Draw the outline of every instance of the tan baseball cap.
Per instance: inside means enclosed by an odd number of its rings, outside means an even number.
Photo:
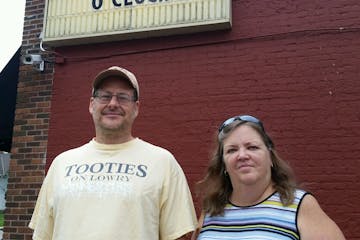
[[[97,74],[98,75],[94,78],[93,85],[93,95],[97,89],[98,91],[99,86],[102,84],[103,80],[109,77],[118,77],[121,79],[127,79],[130,84],[136,91],[137,95],[137,100],[139,97],[139,86],[136,78],[134,74],[131,72],[123,68],[117,66],[113,66],[104,70]]]

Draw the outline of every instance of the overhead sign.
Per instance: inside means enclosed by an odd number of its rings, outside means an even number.
[[[47,0],[45,10],[43,41],[50,45],[56,46],[120,40],[125,40],[135,38],[146,38],[150,37],[208,31],[231,28],[231,0]]]

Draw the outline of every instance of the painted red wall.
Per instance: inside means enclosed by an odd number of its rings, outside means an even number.
[[[89,141],[95,135],[88,109],[92,80],[98,71],[112,65],[119,65],[127,68],[135,73],[140,83],[140,114],[135,124],[134,135],[171,150],[183,168],[194,192],[194,183],[202,178],[211,148],[214,134],[223,120],[234,115],[248,113],[256,116],[264,121],[265,127],[273,138],[281,156],[289,161],[294,168],[300,182],[317,197],[324,209],[340,226],[348,239],[360,239],[360,212],[357,206],[360,199],[359,166],[360,144],[360,85],[359,81],[360,51],[360,4],[357,0],[347,1],[343,0],[329,1],[322,0],[286,1],[247,1],[233,0],[233,28],[229,31],[223,31],[101,44],[56,48],[65,62],[55,66],[47,157],[47,168],[55,156],[61,152]]]

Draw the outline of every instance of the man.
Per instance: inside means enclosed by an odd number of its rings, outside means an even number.
[[[139,86],[135,76],[126,69],[114,66],[99,73],[94,79],[92,97],[90,98],[89,111],[92,116],[95,127],[95,138],[81,147],[64,152],[55,158],[42,185],[29,227],[34,229],[33,240],[68,240],[72,239],[81,240],[112,240],[116,239],[127,240],[163,240],[184,239],[187,234],[195,229],[196,221],[194,208],[190,192],[183,171],[171,153],[164,149],[151,144],[132,136],[132,125],[138,114],[139,108]]]

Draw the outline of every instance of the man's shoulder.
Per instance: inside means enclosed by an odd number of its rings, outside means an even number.
[[[140,144],[135,147],[137,147],[137,151],[141,152],[142,154],[146,154],[148,157],[155,158],[158,160],[165,160],[171,162],[177,162],[174,155],[167,149],[165,148],[146,141],[139,139],[138,138],[137,144]]]
[[[162,153],[171,154],[170,151],[163,147],[149,142],[145,141],[141,139],[138,139],[137,144],[143,145],[141,146],[149,150],[158,152]]]
[[[80,146],[71,148],[62,152],[55,157],[55,159],[57,158],[61,158],[71,155],[75,155],[80,153],[84,153],[82,152],[85,151],[89,148],[89,143],[85,143],[87,144],[84,144]]]

